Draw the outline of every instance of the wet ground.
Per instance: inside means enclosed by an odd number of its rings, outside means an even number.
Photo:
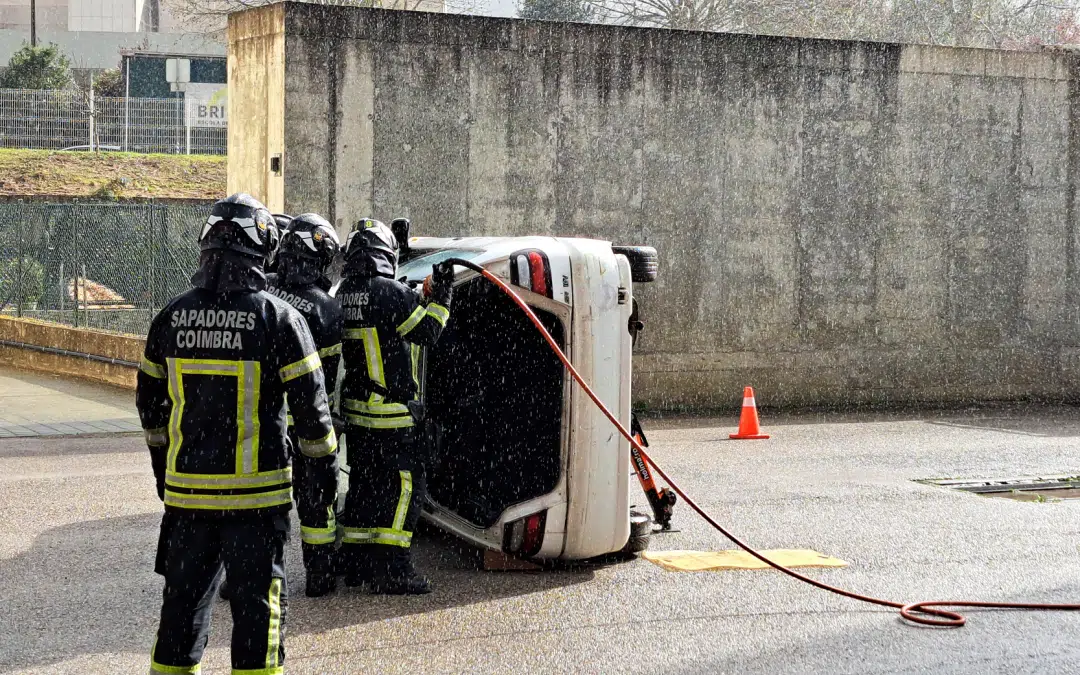
[[[298,535],[290,550],[293,585],[288,617],[287,673],[622,673],[989,673],[1071,673],[1080,657],[1080,613],[976,612],[960,630],[933,630],[905,625],[892,612],[822,593],[769,571],[670,573],[645,561],[540,573],[478,572],[474,558],[439,536],[427,535],[418,544],[418,558],[437,586],[433,595],[417,598],[372,597],[350,589],[317,601],[303,598]],[[995,499],[916,482],[921,479],[1018,477],[1080,474],[1080,409],[1061,407],[1000,406],[929,413],[763,416],[769,441],[728,441],[738,417],[655,419],[648,426],[654,457],[723,521],[760,548],[810,548],[847,560],[848,568],[809,570],[816,579],[899,600],[970,598],[991,600],[1080,601],[1080,500],[1037,503]],[[162,584],[151,570],[160,511],[142,439],[131,435],[0,438],[0,673],[145,673]],[[36,380],[35,413],[68,425],[86,418],[130,419],[130,395],[84,385]],[[677,533],[656,536],[650,548],[712,550],[729,546],[681,505],[676,507]],[[203,672],[228,673],[228,606],[218,603]],[[0,396],[0,419],[28,407],[24,397]],[[13,376],[25,385],[28,376],[0,371],[0,392],[7,393]],[[110,408],[71,412],[92,404]]]

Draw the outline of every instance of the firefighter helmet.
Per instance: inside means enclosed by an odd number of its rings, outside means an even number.
[[[271,254],[274,245],[272,228],[275,229],[273,217],[263,204],[246,193],[237,193],[215,203],[199,237],[199,241],[201,250],[221,249],[234,251],[253,256],[265,258]]]
[[[279,252],[279,258],[283,265],[294,265],[301,261],[314,262],[319,274],[325,274],[328,267],[333,263],[341,248],[338,236],[333,226],[325,218],[313,213],[307,213],[294,217],[282,240]]]
[[[381,222],[373,219],[361,219],[354,226],[346,242],[345,251],[347,270],[353,270],[361,274],[373,274],[393,278],[396,273],[399,251],[399,244],[391,229]]]

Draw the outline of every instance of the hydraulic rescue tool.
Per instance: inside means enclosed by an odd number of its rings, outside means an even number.
[[[650,447],[635,413],[631,415],[631,432],[637,443],[631,443],[630,453],[633,466],[653,512],[653,521],[664,531],[670,531],[674,505],[678,500],[675,492],[668,488],[658,489],[648,465],[638,447]]]

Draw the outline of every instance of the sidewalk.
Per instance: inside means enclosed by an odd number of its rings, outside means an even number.
[[[141,430],[134,404],[134,392],[127,390],[29,371],[0,367],[0,438],[136,432]]]

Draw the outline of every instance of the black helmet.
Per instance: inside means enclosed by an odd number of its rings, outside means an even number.
[[[333,226],[321,216],[313,213],[306,213],[293,218],[289,228],[282,240],[278,257],[281,273],[285,278],[286,284],[293,285],[312,283],[320,277],[325,275],[341,249],[340,241]]]
[[[271,249],[266,258],[265,269],[271,272],[276,272],[278,248],[282,239],[287,231],[292,217],[284,214],[273,214],[273,224],[267,228],[271,236]]]
[[[288,230],[293,217],[285,214],[273,214],[274,221],[278,229],[282,235]]]
[[[399,247],[397,240],[391,229],[381,222],[373,219],[362,219],[355,224],[347,240],[345,248],[346,266],[346,274],[353,273],[361,275],[377,275],[394,278],[397,266]]]
[[[199,237],[200,248],[204,251],[213,249],[234,251],[253,256],[265,258],[273,251],[274,221],[269,211],[262,203],[245,193],[238,193],[215,203]]]

